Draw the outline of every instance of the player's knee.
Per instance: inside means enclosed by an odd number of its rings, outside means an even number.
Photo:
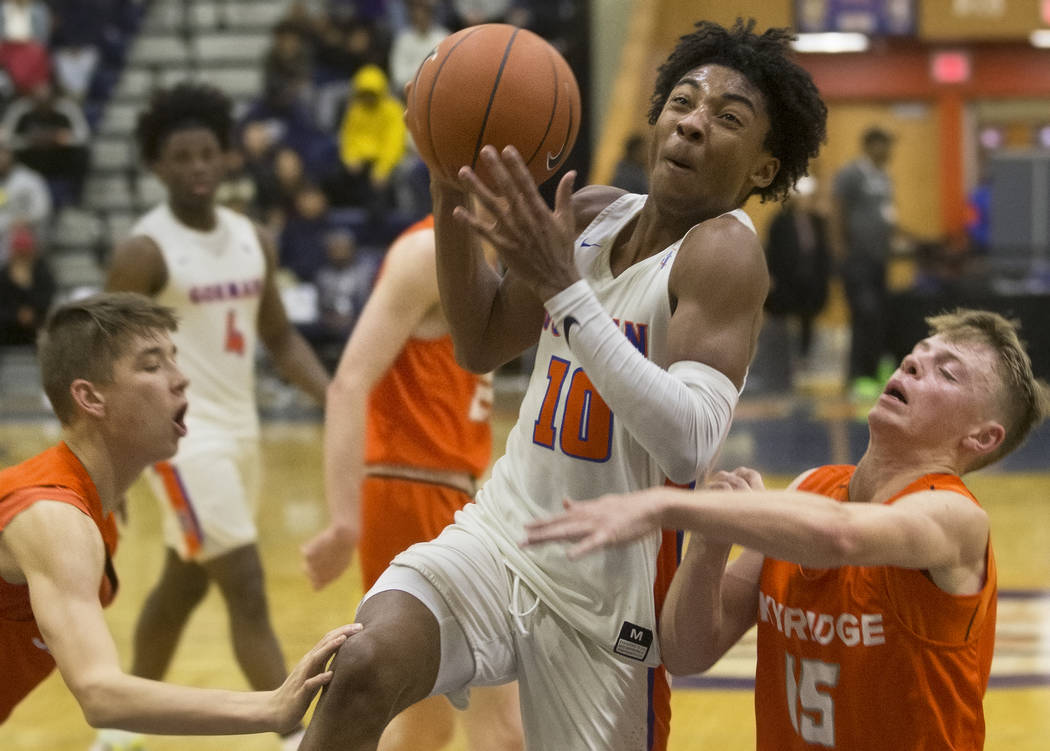
[[[392,708],[408,683],[407,676],[402,676],[397,667],[400,663],[389,655],[389,651],[377,637],[367,629],[355,635],[341,646],[330,666],[335,676],[328,687],[328,704],[334,703],[353,711],[358,708],[362,712],[376,716],[390,716],[383,708]]]

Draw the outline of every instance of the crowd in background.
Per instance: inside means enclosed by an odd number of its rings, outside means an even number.
[[[403,124],[403,90],[421,61],[445,36],[465,26],[488,22],[509,22],[555,39],[560,1],[526,2],[522,0],[294,0],[270,31],[268,48],[261,62],[261,91],[239,109],[227,177],[219,191],[219,201],[256,219],[276,238],[292,317],[331,366],[369,293],[386,245],[403,229],[430,211],[428,175]],[[46,246],[48,228],[62,207],[80,205],[89,159],[92,127],[119,75],[129,41],[149,4],[138,0],[2,0],[0,16],[0,248],[4,284],[16,284],[23,292],[3,296],[0,343],[27,343],[53,297],[55,285],[43,255],[26,249]],[[8,272],[12,229],[19,230],[18,267],[30,262],[35,273]]]

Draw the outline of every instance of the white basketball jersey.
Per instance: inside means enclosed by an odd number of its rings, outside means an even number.
[[[258,436],[259,428],[254,389],[254,361],[256,349],[258,312],[266,273],[266,258],[251,220],[224,207],[216,207],[217,223],[213,231],[201,232],[179,222],[165,202],[149,212],[136,223],[131,234],[150,237],[160,248],[167,270],[167,282],[155,300],[176,310],[180,322],[172,338],[177,348],[177,364],[190,380],[188,390],[189,408],[186,419],[189,434],[181,442],[180,454],[202,438]]]
[[[557,326],[547,317],[539,341],[534,369],[504,456],[495,463],[490,481],[478,492],[477,503],[457,515],[457,520],[487,537],[498,547],[509,567],[543,600],[580,631],[620,655],[654,665],[659,663],[653,591],[660,537],[656,533],[636,543],[595,552],[573,562],[566,558],[567,545],[559,543],[521,549],[525,522],[561,511],[563,498],[592,499],[606,493],[616,493],[663,485],[666,480],[658,465],[610,411],[574,357]],[[575,249],[576,266],[623,333],[645,357],[664,368],[668,367],[667,334],[671,313],[668,277],[681,241],[613,276],[609,255],[616,235],[637,215],[647,197],[628,194],[611,203],[577,238]],[[739,209],[731,213],[754,231],[749,217]]]

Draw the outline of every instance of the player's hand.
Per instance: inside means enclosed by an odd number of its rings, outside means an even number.
[[[524,546],[555,541],[576,542],[568,551],[569,559],[576,559],[592,551],[637,540],[661,528],[660,516],[661,508],[657,501],[659,497],[645,490],[631,493],[605,495],[591,501],[564,500],[564,513],[526,523]]]
[[[753,490],[765,490],[760,473],[753,469],[745,467],[739,467],[731,471],[720,470],[709,477],[703,486],[702,490],[736,490],[740,491]]]
[[[318,690],[332,680],[333,672],[325,669],[329,660],[346,640],[363,629],[363,625],[354,623],[341,626],[328,632],[298,663],[280,687],[269,694],[268,699],[273,703],[273,715],[276,721],[275,732],[286,733],[296,729]]]
[[[480,156],[489,176],[489,183],[483,183],[474,171],[467,167],[461,168],[459,175],[461,182],[483,211],[473,210],[470,203],[458,206],[453,213],[493,246],[506,266],[534,291],[538,299],[545,301],[581,278],[574,261],[575,217],[572,205],[572,193],[576,174],[573,170],[563,176],[557,187],[554,211],[550,209],[538,190],[519,152],[511,145],[500,151],[489,145],[482,148]]]
[[[338,527],[330,525],[312,538],[301,547],[304,571],[315,590],[319,590],[339,577],[348,566],[352,558],[357,542],[357,533],[345,527]]]

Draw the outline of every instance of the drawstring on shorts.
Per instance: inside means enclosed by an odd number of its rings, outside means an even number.
[[[531,606],[524,610],[521,609],[520,602],[523,595],[521,586],[522,580],[518,573],[511,571],[513,578],[511,597],[508,609],[509,614],[514,617],[516,627],[522,636],[529,636],[529,632],[524,623],[523,619],[534,611],[540,602],[540,598],[533,592],[534,601]]]

